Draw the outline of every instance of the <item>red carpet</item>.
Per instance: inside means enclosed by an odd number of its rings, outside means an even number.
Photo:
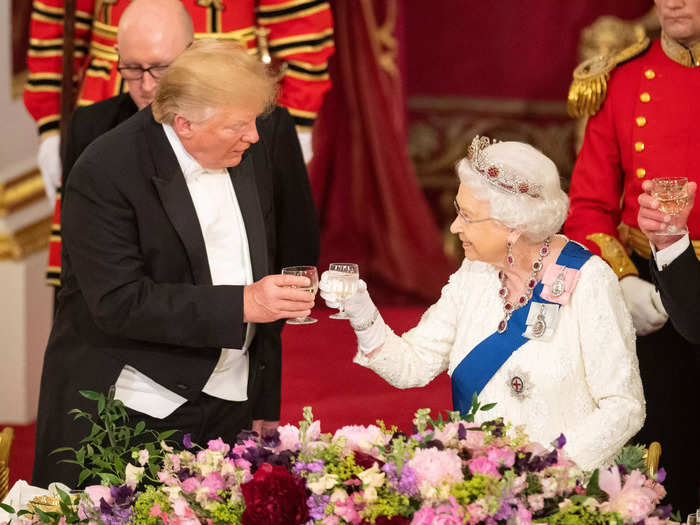
[[[287,326],[283,332],[283,390],[282,423],[299,423],[303,406],[312,405],[315,418],[321,420],[322,431],[331,432],[345,424],[370,424],[381,418],[389,425],[395,424],[404,430],[410,430],[413,413],[417,408],[428,407],[434,412],[451,407],[449,379],[444,373],[427,387],[420,389],[398,390],[370,371],[351,362],[356,350],[356,339],[347,321],[332,320],[327,317],[333,311],[317,307],[311,314],[320,321],[314,325]],[[16,426],[10,462],[10,484],[19,479],[30,480],[33,461],[35,425]],[[381,309],[383,317],[396,333],[402,333],[416,324],[426,307],[389,307]]]

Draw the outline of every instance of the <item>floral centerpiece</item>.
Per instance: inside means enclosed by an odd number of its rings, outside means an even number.
[[[133,461],[124,466],[122,478],[102,477],[103,485],[88,486],[75,500],[61,493],[60,511],[48,512],[36,508],[16,513],[13,522],[161,525],[286,524],[292,525],[439,524],[633,524],[656,525],[670,522],[670,507],[658,505],[665,495],[663,470],[652,476],[646,475],[642,447],[626,447],[618,457],[618,465],[588,473],[581,471],[565,454],[565,436],[560,436],[549,448],[530,442],[523,431],[497,420],[478,425],[473,422],[476,411],[490,409],[474,400],[471,413],[463,418],[451,411],[446,419],[432,420],[427,409],[417,411],[411,436],[387,427],[381,421],[376,425],[343,427],[332,434],[322,433],[320,421],[314,421],[308,406],[298,426],[283,425],[273,435],[262,437],[245,431],[233,445],[214,439],[204,448],[191,442],[187,434],[179,450],[163,441],[157,454],[160,463],[154,478],[149,473],[154,454],[146,448],[132,452]]]

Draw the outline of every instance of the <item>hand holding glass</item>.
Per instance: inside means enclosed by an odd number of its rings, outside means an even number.
[[[659,202],[659,211],[673,217],[679,214],[688,205],[688,196],[687,185],[688,181],[686,177],[664,177],[652,179],[652,183],[651,196]],[[657,235],[671,235],[676,236],[685,234],[688,230],[684,227],[680,229],[675,225],[669,224],[665,231],[657,232]]]
[[[328,316],[332,319],[350,319],[345,312],[345,302],[347,298],[356,292],[359,280],[359,269],[357,264],[351,263],[333,263],[329,265],[329,278],[330,290],[338,297],[339,312]]]
[[[308,291],[315,296],[318,288],[318,275],[316,267],[312,266],[295,266],[291,267],[287,267],[282,269],[281,273],[284,275],[291,275],[307,277],[310,281],[310,285],[306,287],[296,286],[295,288]],[[317,322],[317,319],[310,317],[299,317],[297,318],[287,319],[286,323],[291,324],[311,324]]]

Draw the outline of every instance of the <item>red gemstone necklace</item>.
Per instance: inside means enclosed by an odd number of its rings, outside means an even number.
[[[527,282],[526,291],[513,303],[506,300],[508,293],[508,289],[505,284],[506,276],[504,271],[499,271],[498,277],[501,285],[498,292],[499,296],[503,302],[504,317],[499,323],[497,329],[498,333],[503,333],[507,328],[508,322],[514,310],[524,305],[528,302],[532,295],[537,282],[537,275],[543,266],[542,261],[550,252],[550,238],[548,237],[544,242],[538,253],[538,258],[533,262],[531,267],[532,271]]]

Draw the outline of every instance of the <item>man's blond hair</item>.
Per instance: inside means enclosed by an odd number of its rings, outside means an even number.
[[[259,114],[271,109],[276,102],[277,92],[277,81],[268,68],[238,44],[230,41],[206,39],[196,41],[175,59],[160,79],[152,107],[153,115],[156,121],[172,125],[175,115],[180,115],[194,122],[200,122],[210,117],[213,110],[221,108],[232,108],[249,110]]]

